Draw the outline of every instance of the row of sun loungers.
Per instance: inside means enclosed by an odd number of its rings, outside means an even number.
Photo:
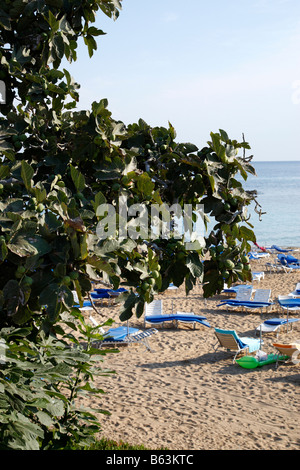
[[[152,326],[164,326],[166,323],[176,327],[181,323],[190,325],[195,329],[196,325],[202,325],[210,328],[211,326],[205,316],[197,315],[192,312],[185,312],[177,311],[171,314],[163,312],[163,300],[155,300],[151,303],[146,305],[144,319],[144,331],[124,325],[114,328],[110,328],[108,331],[102,330],[103,335],[101,341],[97,341],[97,347],[107,347],[111,346],[116,347],[126,344],[140,343],[144,344],[147,349],[152,351],[148,343],[148,338],[159,331],[155,328],[146,328],[149,324]],[[289,313],[297,311],[300,311],[300,282],[292,293],[286,296],[279,296],[277,301],[283,312],[287,313],[286,318],[275,318],[267,319],[256,328],[256,332],[260,332],[260,339],[245,337],[239,337],[235,330],[221,330],[214,327],[214,332],[218,340],[218,347],[222,346],[228,351],[234,352],[234,363],[237,355],[242,352],[250,354],[260,350],[262,343],[262,333],[270,333],[274,332],[278,333],[280,329],[285,327],[287,331],[295,323],[300,320],[300,318],[289,318]],[[223,293],[236,293],[235,299],[226,299],[219,304],[218,307],[234,308],[241,308],[245,311],[261,310],[266,307],[266,312],[275,302],[271,302],[271,290],[267,289],[253,289],[253,285],[239,285],[224,289]],[[107,297],[109,289],[96,289],[91,294],[91,298],[97,301]],[[91,302],[85,301],[80,308],[85,310],[93,308]],[[120,295],[126,289],[120,289],[116,291],[112,291],[114,296]],[[74,291],[75,306],[80,307]]]
[[[238,336],[235,330],[222,330],[215,327],[215,333],[218,343],[215,349],[222,347],[234,354],[233,363],[239,354],[249,355],[256,352],[258,356],[263,342],[262,337],[262,333],[278,333],[283,327],[287,330],[300,320],[300,318],[290,318],[289,313],[300,311],[300,283],[298,283],[294,291],[288,295],[278,297],[277,302],[280,307],[282,312],[286,313],[286,317],[272,318],[266,320],[256,328],[256,332],[260,332],[260,339]],[[248,368],[253,368],[265,364],[275,362],[277,368],[280,361],[298,363],[300,358],[300,343],[283,344],[273,343],[273,345],[277,351],[277,354],[267,355],[267,359],[263,361],[252,356],[247,356],[237,361],[242,366]],[[220,303],[219,306],[233,307],[237,308],[242,306],[246,311],[249,306],[249,302],[251,302],[251,307],[259,306],[255,302],[268,301],[268,306],[275,305],[270,300],[271,291],[267,290],[254,290],[250,285],[239,285],[222,292],[236,292],[236,299],[230,299]],[[253,301],[249,300],[255,291],[255,295]]]

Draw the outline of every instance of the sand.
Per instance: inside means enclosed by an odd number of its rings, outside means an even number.
[[[122,440],[131,444],[142,444],[150,449],[165,448],[172,450],[298,450],[300,446],[300,364],[281,364],[276,371],[275,363],[251,370],[244,369],[232,362],[233,356],[222,349],[214,349],[217,343],[213,327],[235,329],[240,336],[256,336],[255,328],[265,319],[279,316],[280,312],[276,304],[268,314],[231,312],[216,307],[219,301],[227,296],[220,294],[204,302],[201,285],[186,297],[183,287],[158,296],[164,300],[164,311],[171,314],[172,302],[175,310],[204,314],[212,327],[197,326],[195,330],[181,324],[177,329],[157,326],[158,333],[150,337],[149,344],[155,350],[150,352],[141,344],[121,347],[119,354],[106,354],[100,367],[114,369],[115,375],[97,378],[96,384],[105,390],[106,394],[88,399],[86,404],[95,408],[100,407],[109,411],[111,416],[98,415],[103,427],[101,436],[118,441]],[[292,292],[300,279],[300,272],[284,273],[266,271],[265,264],[277,256],[271,254],[271,258],[251,261],[253,271],[265,271],[265,279],[252,284],[257,288],[272,288],[272,298]],[[300,322],[288,333],[283,329],[277,339],[275,333],[263,335],[264,343],[261,350],[274,354],[273,342],[286,343],[300,341]],[[98,308],[102,315],[92,314],[99,321],[110,317],[118,320],[118,307],[109,305]],[[143,319],[132,318],[129,325],[144,328]]]

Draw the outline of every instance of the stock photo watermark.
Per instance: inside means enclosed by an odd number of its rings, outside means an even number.
[[[0,339],[0,364],[5,364],[6,362],[6,352],[7,346],[5,342],[1,337]]]
[[[178,204],[173,204],[171,207],[166,204],[153,204],[149,205],[138,203],[128,206],[126,196],[119,196],[118,210],[111,204],[102,204],[98,206],[96,213],[100,220],[99,221],[96,228],[96,234],[100,240],[111,238],[118,238],[120,242],[129,238],[133,240],[141,239],[146,241],[153,240],[160,238],[165,240],[172,239],[184,240],[186,250],[191,250],[200,249],[204,244],[205,227],[204,220],[204,207],[202,203],[195,206],[191,204],[186,204],[182,207]]]
[[[0,81],[0,104],[6,104],[6,89],[5,82],[1,80]]]

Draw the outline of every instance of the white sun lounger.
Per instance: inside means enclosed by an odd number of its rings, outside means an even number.
[[[145,306],[144,325],[147,323],[158,325],[162,325],[167,322],[172,322],[177,328],[179,323],[191,324],[195,330],[196,324],[200,324],[205,326],[210,327],[209,323],[207,321],[205,316],[197,315],[192,312],[179,312],[168,314],[163,313],[163,300],[155,300]]]

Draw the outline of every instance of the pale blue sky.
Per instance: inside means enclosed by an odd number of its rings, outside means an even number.
[[[64,64],[80,85],[80,109],[89,109],[92,101],[107,98],[114,118],[128,124],[142,118],[152,126],[168,126],[169,120],[177,131],[177,141],[192,142],[200,148],[205,146],[211,131],[216,132],[222,127],[232,139],[242,140],[242,132],[250,144],[256,161],[279,160],[300,160],[299,140],[300,120],[300,0],[213,0],[209,2],[201,0],[123,0],[123,9],[115,22],[99,12],[96,25],[108,34],[97,38],[98,48],[91,60],[83,47],[78,48],[78,60],[74,65]]]

